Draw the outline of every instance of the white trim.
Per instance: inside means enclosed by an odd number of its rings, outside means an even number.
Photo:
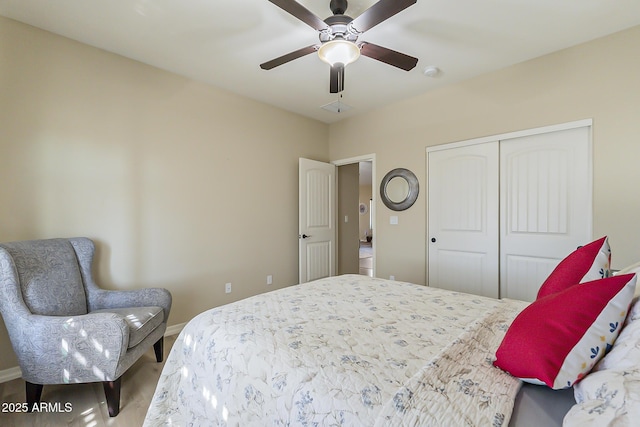
[[[20,367],[17,366],[0,371],[0,383],[4,383],[10,381],[21,378],[22,374]],[[179,334],[186,325],[186,322],[167,327],[164,335],[165,337]]]
[[[20,367],[14,367],[10,368],[0,371],[0,383],[2,383],[10,381],[21,378],[22,377],[22,373]]]
[[[593,119],[584,119],[582,120],[546,126],[501,134],[482,137],[472,139],[432,146],[426,148],[427,153],[434,151],[438,151],[455,148],[490,142],[498,140],[504,140],[552,132],[577,128],[586,127],[591,127],[593,124]]]
[[[178,335],[186,325],[186,322],[178,324],[169,326],[168,326],[165,332],[164,336],[167,336]]]
[[[376,264],[377,264],[376,243],[375,235],[377,227],[376,217],[378,192],[376,189],[377,185],[376,176],[376,154],[374,153],[342,159],[332,161],[331,163],[336,166],[340,166],[363,162],[372,162],[372,175],[371,179],[372,187],[371,221],[373,225],[374,238],[372,242],[372,253],[373,257],[372,268],[372,274],[375,278],[377,269]]]
[[[367,155],[357,156],[355,157],[337,160],[330,162],[336,166],[340,166],[367,161],[375,161],[376,154],[369,154]]]

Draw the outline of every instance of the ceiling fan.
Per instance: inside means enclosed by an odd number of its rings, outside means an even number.
[[[344,67],[363,55],[407,71],[411,70],[416,66],[418,59],[414,57],[380,46],[364,41],[358,41],[358,37],[368,30],[417,2],[417,0],[380,0],[360,15],[354,19],[344,14],[348,6],[347,0],[330,0],[330,8],[333,15],[323,21],[302,5],[294,0],[268,0],[318,31],[320,43],[305,47],[271,60],[260,65],[262,69],[269,70],[303,56],[317,52],[320,58],[331,66],[330,79],[330,93],[337,93],[344,90]]]

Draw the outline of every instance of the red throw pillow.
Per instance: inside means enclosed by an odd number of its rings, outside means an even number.
[[[598,280],[571,287],[563,291],[537,300],[524,309],[513,321],[496,353],[494,365],[527,382],[546,385],[555,389],[568,388],[587,374],[613,344],[621,329],[634,294],[636,283],[636,274],[628,274]]]
[[[579,248],[570,254],[559,263],[541,286],[537,295],[537,299],[562,291],[573,285],[611,276],[610,269],[611,251],[609,245],[607,235],[597,240]]]

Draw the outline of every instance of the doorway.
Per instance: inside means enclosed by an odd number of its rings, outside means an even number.
[[[372,207],[373,184],[371,172],[372,166],[372,162],[369,161],[365,162],[359,162],[359,202],[358,206],[359,214],[359,274],[373,277],[373,226],[371,213]]]
[[[338,186],[337,192],[338,202],[338,257],[337,270],[339,274],[359,274],[374,277],[376,261],[375,250],[375,207],[376,195],[374,190],[375,174],[375,155],[368,155],[332,162],[337,166]]]

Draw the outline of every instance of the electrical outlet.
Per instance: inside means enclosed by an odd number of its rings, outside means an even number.
[[[389,278],[391,280],[395,280],[395,276],[394,275],[390,275]]]
[[[267,275],[266,281],[267,285],[272,285],[273,281],[273,279],[272,275]]]
[[[225,293],[231,293],[232,289],[232,284],[230,283],[226,283],[225,286]]]

